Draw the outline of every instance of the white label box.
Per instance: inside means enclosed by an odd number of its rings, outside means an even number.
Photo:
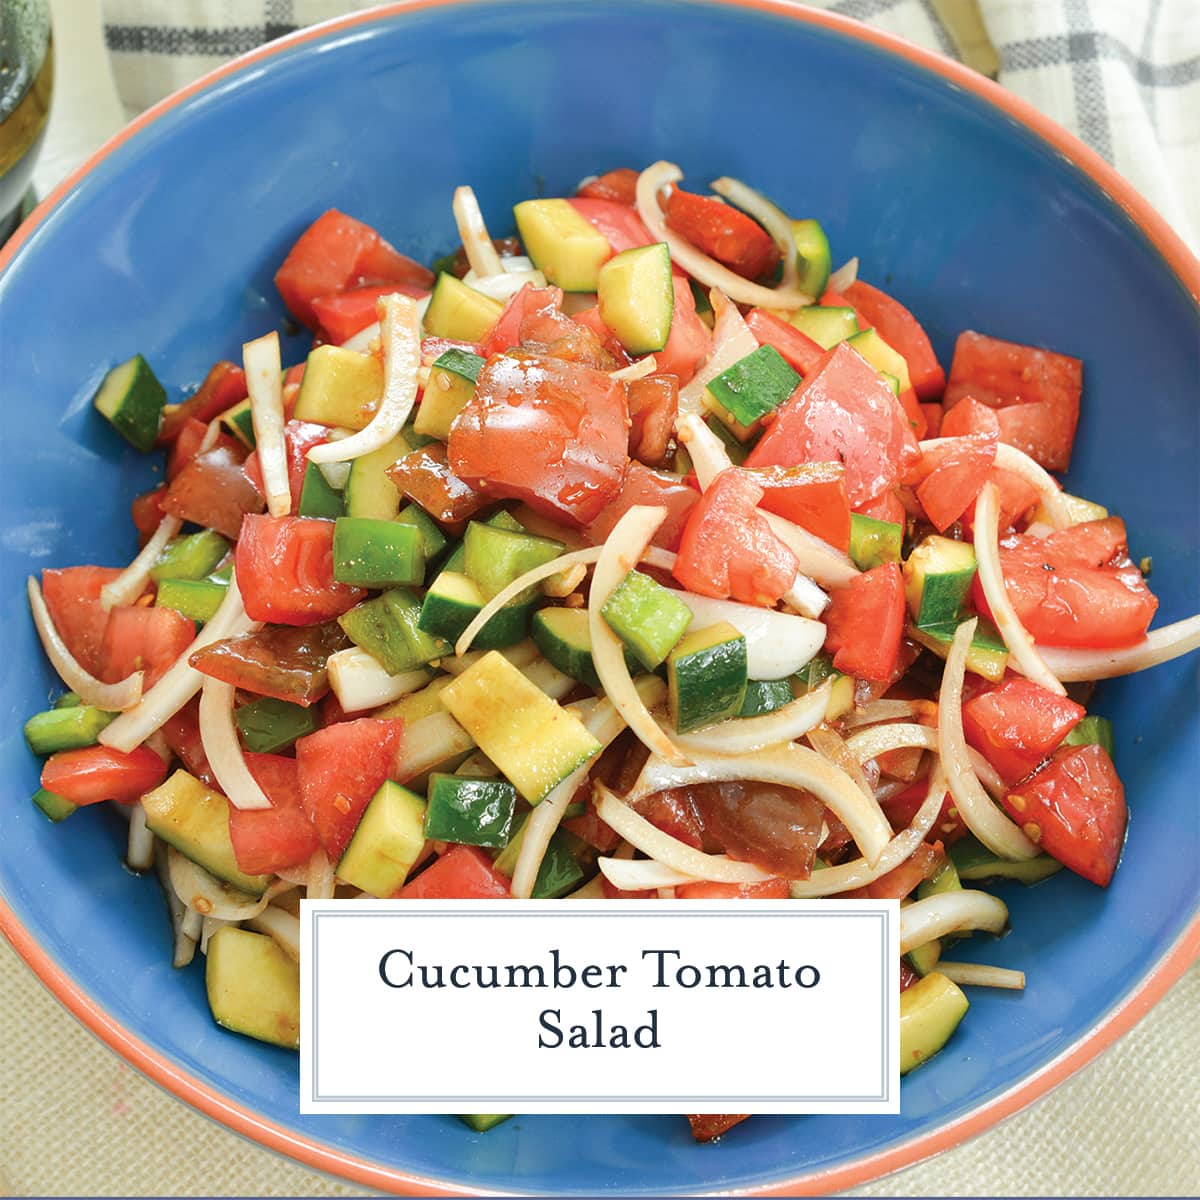
[[[899,1109],[898,901],[422,901],[302,901],[300,1112],[372,1114],[470,1113],[897,1113]]]

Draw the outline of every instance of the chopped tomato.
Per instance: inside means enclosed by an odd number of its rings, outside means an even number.
[[[845,468],[845,488],[853,509],[895,484],[920,454],[906,415],[888,385],[864,359],[843,342],[831,349],[784,404],[776,410],[776,417],[746,460],[746,466],[792,466],[812,462],[842,461]]]
[[[927,437],[927,423],[923,407],[919,402],[916,391],[910,387],[900,392],[898,396],[898,400],[907,418],[915,438],[919,441]]]
[[[583,526],[594,520],[620,491],[627,463],[628,412],[624,385],[603,372],[540,354],[501,355],[491,358],[480,372],[474,395],[454,421],[448,444],[450,466],[456,475],[491,498],[519,498],[549,518]]]
[[[562,827],[594,848],[604,853],[611,853],[620,844],[621,837],[597,815],[593,806],[589,804],[585,812],[578,816],[566,819],[562,823]]]
[[[328,441],[330,430],[325,426],[303,421],[288,420],[284,433],[292,511],[298,510],[308,463],[307,453],[310,448]],[[247,477],[260,493],[266,494],[257,452],[252,452],[242,467]]]
[[[157,682],[187,649],[195,637],[196,628],[194,622],[173,609],[147,606],[121,606],[110,611],[103,641],[104,679],[114,683],[139,670],[144,670],[143,688],[147,689]]]
[[[999,409],[997,415],[999,421],[1002,441],[1021,450],[1048,470],[1065,472],[1068,468],[1078,419],[1078,399],[1073,407],[1047,402],[1012,405]]]
[[[423,365],[428,367],[434,364],[440,356],[453,348],[477,355],[481,354],[481,349],[477,344],[453,339],[427,336],[422,339],[421,346],[421,360]]]
[[[519,346],[521,341],[521,329],[526,315],[551,308],[560,310],[563,298],[562,289],[556,287],[536,288],[531,284],[526,284],[510,298],[487,339],[481,344],[479,354],[486,358]]]
[[[403,721],[363,718],[331,725],[299,739],[295,742],[298,779],[303,807],[332,863],[338,863],[367,805],[383,783],[395,774],[402,743]]]
[[[639,814],[660,830],[696,849],[701,849],[704,844],[704,829],[692,795],[694,789],[682,788],[655,793],[636,801],[633,806]]]
[[[757,279],[774,271],[782,259],[779,248],[769,234],[751,218],[736,208],[715,198],[696,195],[676,186],[671,191],[665,207],[665,220],[668,227],[698,249],[748,279]]]
[[[489,503],[489,497],[460,478],[449,465],[446,447],[439,443],[432,443],[404,456],[386,470],[388,477],[402,493],[415,502],[433,518],[456,532],[462,529],[466,521]]]
[[[699,882],[680,886],[675,889],[676,899],[788,899],[789,893],[787,881],[780,878],[774,878],[760,883],[737,884],[710,882]]]
[[[885,563],[855,577],[848,586],[832,590],[830,604],[823,616],[827,629],[825,646],[833,653],[834,666],[843,673],[867,680],[885,680],[891,678],[899,658],[905,618],[904,582],[899,566],[894,563]]]
[[[1040,500],[1040,495],[1035,487],[1022,476],[1003,468],[993,466],[988,474],[988,480],[997,489],[998,497],[999,519],[998,523],[1001,533],[1015,526]],[[964,515],[964,522],[968,527],[974,528],[974,500]]]
[[[882,521],[903,526],[907,519],[907,512],[895,489],[891,487],[877,496],[854,507],[854,512]]]
[[[188,772],[212,788],[219,790],[219,785],[208,762],[200,733],[198,712],[199,700],[198,695],[167,720],[160,729],[165,741],[172,752]]]
[[[126,803],[136,802],[142,795],[162,782],[167,773],[167,765],[159,755],[145,746],[139,746],[127,754],[102,745],[57,752],[46,760],[41,775],[41,786],[79,806],[110,800]]]
[[[556,358],[607,371],[629,362],[629,356],[622,350],[617,354],[611,353],[606,344],[613,340],[606,327],[600,322],[604,332],[600,332],[589,323],[582,323],[569,317],[555,305],[545,304],[538,308],[527,307],[520,324],[520,345],[523,350],[551,355]]]
[[[1007,593],[1023,625],[1036,641],[1044,645],[1101,649],[1129,645],[1142,639],[1159,604],[1145,583],[1140,571],[1129,561],[1124,523],[1117,517],[1083,523],[1041,538],[1015,534],[1000,545],[1000,560]],[[978,610],[991,616],[978,578],[973,585],[973,599]]]
[[[843,551],[848,550],[850,531],[850,506],[846,491],[842,463],[809,463],[793,467],[772,466],[751,469],[751,473],[764,492],[761,508],[786,518]]]
[[[755,307],[746,318],[746,324],[760,345],[771,345],[801,376],[806,376],[818,367],[826,352],[824,348],[797,328],[767,309]]]
[[[932,877],[945,864],[946,858],[941,841],[934,844],[921,842],[911,856],[894,869],[887,872],[869,884],[843,894],[848,898],[877,899],[904,899],[924,880]]]
[[[929,778],[920,778],[902,792],[881,802],[881,806],[894,831],[899,832],[909,827],[927,797],[929,785]],[[939,813],[926,840],[933,839],[938,840],[948,846],[965,836],[967,831],[951,795],[947,793]]]
[[[598,305],[594,305],[573,314],[573,319],[576,323],[585,327],[594,333],[607,354],[611,357],[615,366],[628,366],[633,360],[616,336],[601,318]]]
[[[675,376],[681,388],[691,380],[699,367],[712,353],[712,334],[696,312],[695,298],[686,280],[676,276],[674,280],[674,302],[672,324],[666,345],[662,350],[655,352],[656,374]]]
[[[333,581],[333,522],[313,518],[256,516],[246,516],[235,551],[235,569],[246,612],[252,619],[286,625],[307,625],[325,621],[344,613],[366,594],[362,589]]]
[[[263,810],[240,810],[230,804],[229,831],[238,868],[249,874],[268,874],[307,862],[321,844],[302,804],[297,762],[294,758],[279,755],[246,752],[244,756],[247,768],[270,802],[271,808]]]
[[[510,880],[495,869],[490,857],[476,846],[453,845],[397,893],[399,899],[430,900],[457,899],[475,900],[490,899],[507,899],[510,895]]]
[[[206,424],[248,396],[248,392],[243,368],[225,359],[215,363],[196,392],[179,405],[168,405],[165,409],[157,440],[158,445],[164,445],[173,440],[188,421],[194,419]]]
[[[699,500],[699,494],[676,475],[651,469],[636,461],[630,463],[619,493],[585,529],[585,536],[594,544],[602,544],[622,515],[635,505],[666,506],[669,514],[653,537],[653,544],[671,551],[677,550],[689,514]]]
[[[923,467],[935,462],[932,469],[917,486],[917,496],[934,527],[943,532],[961,516],[975,499],[985,484],[995,459],[996,449],[996,436],[981,433],[959,438],[953,443],[923,456]]]
[[[429,288],[405,284],[387,283],[361,287],[313,299],[311,305],[321,330],[326,334],[329,342],[340,345],[378,320],[376,301],[383,296],[400,293],[420,300],[429,294]]]
[[[650,467],[662,467],[667,457],[678,409],[678,380],[672,375],[660,375],[631,381],[626,385],[630,418],[629,455]]]
[[[631,206],[636,204],[636,187],[639,175],[635,169],[622,167],[607,172],[583,184],[576,193],[577,198],[601,199]]]
[[[970,396],[966,396],[945,411],[941,426],[941,437],[956,437],[974,434],[983,434],[1000,438],[1000,425],[996,410],[982,403]]]
[[[194,459],[202,443],[207,435],[209,426],[206,422],[190,417],[179,431],[168,453],[166,472],[167,479],[172,480]],[[237,456],[241,453],[239,446],[235,439],[225,434],[219,434],[213,445],[227,448]]]
[[[592,197],[577,197],[570,200],[571,206],[607,239],[614,255],[630,248],[652,244],[656,241],[642,221],[635,208],[622,202]],[[676,279],[680,277],[681,271],[675,266]]]
[[[875,327],[883,339],[906,360],[913,388],[921,400],[928,400],[941,395],[946,383],[945,372],[939,364],[927,334],[911,312],[902,304],[886,293],[861,280],[857,280],[846,288],[845,295],[857,312]]]
[[[699,1142],[706,1142],[718,1138],[734,1126],[747,1119],[747,1115],[726,1115],[705,1114],[687,1116],[694,1139]]]
[[[1003,805],[1009,815],[1038,846],[1074,872],[1102,887],[1109,883],[1117,865],[1127,827],[1127,811],[1123,786],[1106,751],[1097,744],[1060,747],[1045,766],[1003,797]]]
[[[243,470],[242,457],[228,446],[218,446],[193,458],[171,482],[162,501],[163,510],[183,519],[213,529],[231,539],[237,539],[245,515],[261,512],[264,506],[263,498]]]
[[[271,625],[257,632],[215,641],[191,657],[191,665],[202,673],[249,692],[285,700],[307,707],[319,700],[329,692],[326,664],[329,656],[351,644],[335,620],[296,627]]]
[[[166,494],[166,485],[164,484],[135,497],[130,506],[131,518],[139,536],[139,544],[144,544],[156,530],[163,516],[161,504]]]
[[[43,596],[52,621],[70,652],[90,674],[101,678],[104,666],[103,641],[109,615],[100,601],[101,588],[122,574],[119,569],[93,566],[80,566],[60,569],[45,569],[42,573]]]
[[[935,438],[941,435],[943,424],[943,410],[940,403],[928,403],[922,402],[919,406],[926,422],[926,437]]]
[[[1055,750],[1086,713],[1083,707],[1064,696],[1060,696],[1023,677],[1010,676],[997,685],[979,692],[963,705],[962,716],[967,742],[985,757],[1010,787],[1024,778]]]
[[[275,276],[275,283],[290,313],[311,330],[319,325],[319,317],[314,305],[315,300],[371,284],[407,284],[426,289],[433,285],[433,274],[426,268],[396,251],[371,227],[331,208],[317,218],[294,244]]]
[[[681,540],[673,574],[687,589],[703,595],[734,599],[751,604],[773,606],[791,588],[799,567],[794,553],[775,535],[757,506],[763,497],[763,490],[750,472],[729,468],[719,474],[690,513]]]

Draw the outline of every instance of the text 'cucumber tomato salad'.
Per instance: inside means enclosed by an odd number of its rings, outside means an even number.
[[[204,952],[212,1015],[226,1028],[287,1047],[298,1045],[299,898],[901,898],[901,1070],[914,1068],[944,1045],[969,1006],[964,986],[1023,987],[1020,971],[946,960],[955,938],[1005,930],[1007,906],[980,885],[993,878],[1036,883],[1064,867],[1103,887],[1116,869],[1127,821],[1109,721],[1085,710],[1094,680],[1149,668],[1200,645],[1200,617],[1150,631],[1157,604],[1123,526],[1099,501],[1065,494],[1048,472],[1067,469],[1080,411],[1083,363],[1070,355],[962,331],[947,377],[917,319],[895,298],[857,277],[856,259],[831,275],[829,241],[816,219],[793,219],[738,179],[715,180],[710,197],[683,190],[678,168],[665,162],[587,180],[574,197],[527,200],[514,208],[516,237],[491,239],[469,186],[452,198],[462,249],[426,270],[361,222],[331,209],[301,234],[274,278],[290,313],[315,334],[306,362],[284,366],[274,331],[244,345],[242,365],[218,361],[193,396],[173,404],[141,355],[111,369],[94,405],[133,446],[166,452],[166,482],[131,505],[144,548],[128,567],[66,566],[28,584],[42,645],[70,692],[25,725],[31,750],[47,756],[35,802],[54,822],[105,800],[129,817],[128,865],[157,872],[169,904],[178,967]],[[713,1138],[741,1117],[690,1117],[697,1139]]]

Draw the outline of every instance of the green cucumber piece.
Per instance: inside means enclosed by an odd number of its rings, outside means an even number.
[[[440,356],[432,366],[413,425],[415,433],[445,442],[449,439],[450,425],[474,395],[476,380],[485,360],[477,355],[455,347]]]
[[[1114,757],[1115,750],[1114,727],[1109,719],[1096,715],[1088,715],[1081,719],[1064,740],[1065,745],[1082,745],[1095,744],[1101,746],[1108,755],[1110,759]]]
[[[409,591],[401,588],[392,588],[373,598],[359,604],[338,618],[339,624],[352,642],[368,652],[392,675],[408,671],[449,654],[452,648],[448,643],[421,629],[419,623],[422,606]]]
[[[516,789],[505,780],[436,773],[429,777],[424,832],[427,839],[495,848],[505,847],[511,837],[516,801]]]
[[[1007,666],[1009,655],[1008,649],[993,624],[981,616],[967,653],[966,669],[992,681],[998,681],[1003,678]],[[925,629],[915,625],[908,626],[908,636],[943,659],[947,657],[957,627],[955,623]]]
[[[918,886],[916,894],[918,899],[924,899],[931,896],[954,891],[962,890],[959,876],[953,860],[948,858],[932,877],[922,880]]]
[[[156,582],[170,579],[201,580],[210,574],[223,561],[230,549],[230,542],[213,530],[205,530],[198,533],[175,538],[170,541],[150,570],[150,578]]]
[[[382,396],[383,386],[383,369],[380,357],[330,345],[322,345],[309,353],[293,413],[294,419],[357,430],[363,428],[370,422]]]
[[[450,274],[442,274],[437,279],[423,322],[426,335],[474,343],[483,341],[495,325],[503,309],[499,302],[469,286]]]
[[[465,575],[447,568],[438,575],[424,597],[418,623],[420,629],[453,645],[482,609],[485,602],[477,585]],[[474,649],[498,649],[517,644],[527,636],[530,618],[538,601],[534,598],[511,602],[496,613],[476,636],[472,644]]]
[[[748,680],[742,705],[737,715],[741,717],[754,717],[768,714],[791,703],[795,697],[790,682],[785,680]]]
[[[856,566],[864,572],[887,562],[900,562],[904,531],[904,527],[899,524],[879,520],[862,514],[851,513],[849,553]]]
[[[711,412],[705,419],[705,424],[722,443],[733,465],[738,466],[743,464],[750,451],[750,447],[741,440],[737,436],[719,416]],[[691,471],[690,461],[686,469],[678,473],[685,475]],[[676,453],[687,453],[682,448]]]
[[[654,670],[660,665],[683,636],[692,619],[691,610],[672,592],[647,575],[632,569],[604,603],[601,612],[608,625],[631,651],[645,669]]]
[[[299,965],[270,936],[234,926],[223,926],[209,940],[206,959],[205,976],[208,1001],[214,1020],[223,1027],[258,1040],[298,1050],[300,1034],[300,986]]]
[[[968,998],[956,985],[943,975],[935,971],[925,976],[900,994],[900,1072],[903,1076],[942,1049],[960,1023],[969,1006]]]
[[[911,389],[911,381],[906,360],[892,347],[885,341],[875,328],[856,333],[848,339],[848,343],[872,366],[880,373],[896,380],[895,394]]]
[[[386,469],[412,450],[408,438],[398,435],[383,447],[353,460],[344,490],[345,516],[390,520],[397,517],[403,498],[399,490],[386,473]]]
[[[326,479],[324,474],[315,463],[309,462],[306,466],[298,509],[298,516],[335,520],[344,514],[345,504],[343,493],[332,487]]]
[[[220,415],[219,420],[221,424],[234,438],[248,449],[253,450],[256,446],[256,438],[253,426],[252,408],[248,398],[242,400]]]
[[[72,691],[68,691],[56,699],[53,705],[54,709],[69,708],[79,706],[82,702],[80,697]]]
[[[594,666],[587,611],[583,609],[569,609],[561,607],[544,607],[534,613],[531,628],[532,639],[540,652],[559,671],[597,690],[602,686]],[[640,669],[640,664],[630,649],[626,646],[624,653],[626,666],[632,674]]]
[[[942,943],[938,938],[916,947],[908,952],[907,957],[914,970],[921,976],[926,976],[936,969],[937,964],[940,960],[942,951]]]
[[[585,872],[579,861],[579,855],[583,847],[581,841],[560,828],[552,835],[531,893],[533,899],[558,898],[575,888],[583,880]],[[511,877],[518,859],[528,818],[526,813],[512,838],[493,862],[498,873]]]
[[[667,660],[668,672],[669,706],[674,726],[680,734],[739,715],[744,698],[747,681],[747,653],[745,637],[726,621],[687,633],[671,652]]]
[[[166,392],[141,353],[112,368],[105,376],[93,399],[94,406],[123,438],[141,452],[153,450],[159,431],[163,409],[166,403]]]
[[[629,249],[617,254],[600,267],[597,278],[597,296],[601,319],[630,354],[639,355],[661,351],[666,345],[672,324],[674,305],[674,290],[669,249],[664,242]]]
[[[485,603],[526,572],[563,555],[564,543],[524,532],[517,532],[486,523],[473,521],[468,524],[463,541],[463,571],[478,587]]]
[[[822,651],[817,654],[795,674],[795,678],[803,694],[817,687],[828,677],[839,675],[833,666],[831,656]]]
[[[99,733],[119,715],[86,704],[70,707],[56,708],[36,714],[25,723],[24,735],[31,752],[40,755],[49,755],[59,751],[88,747],[96,744]]]
[[[816,301],[825,293],[831,271],[831,253],[828,239],[819,222],[814,219],[804,219],[791,221],[799,269],[798,287]]]
[[[155,599],[155,606],[172,609],[192,620],[202,624],[211,619],[224,599],[228,585],[211,580],[167,579],[159,584]]]
[[[333,546],[333,568],[335,581],[372,589],[421,584],[425,575],[424,539],[420,530],[414,525],[363,517],[343,517],[335,520]]]
[[[35,805],[51,822],[56,823],[64,820],[75,812],[79,806],[64,797],[40,787],[32,796],[32,800]]]
[[[970,834],[954,842],[947,852],[961,881],[976,882],[997,879],[1012,879],[1028,885],[1037,883],[1062,869],[1062,865],[1047,854],[1041,854],[1031,859],[1012,861],[999,858]]]
[[[801,381],[801,377],[772,346],[763,345],[710,380],[707,386],[709,394],[741,425],[750,426],[786,401]]]
[[[419,505],[410,502],[401,510],[395,519],[398,524],[415,526],[421,533],[424,557],[427,567],[440,556],[448,544],[448,539],[438,526]]]
[[[511,1118],[511,1114],[460,1114],[459,1119],[464,1122],[471,1128],[478,1132],[485,1132],[499,1124]]]
[[[424,821],[426,803],[422,798],[391,780],[384,782],[369,803],[337,867],[336,874],[345,882],[377,898],[388,898],[399,892],[425,844]]]
[[[600,268],[613,255],[608,240],[574,209],[568,200],[560,198],[525,200],[514,206],[514,215],[519,236],[526,252],[535,267],[542,271],[548,283],[569,292],[597,292]],[[465,340],[477,341],[482,339],[470,338]]]
[[[247,750],[258,753],[278,753],[291,747],[296,740],[321,728],[320,714],[316,706],[307,708],[275,697],[264,697],[236,708],[234,715],[241,740]]]
[[[976,572],[976,560],[974,548],[970,544],[931,534],[913,549],[904,565],[905,589],[908,606],[919,629],[935,629],[957,624]]]
[[[853,308],[820,305],[815,304],[798,310],[790,318],[791,324],[827,350],[860,331]]]

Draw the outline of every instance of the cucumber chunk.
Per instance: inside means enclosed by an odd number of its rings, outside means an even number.
[[[647,575],[633,569],[627,574],[602,607],[602,615],[609,626],[630,650],[645,669],[654,670],[660,665],[683,636],[692,619],[691,610],[672,592]]]
[[[459,1114],[459,1119],[478,1132],[485,1132],[499,1124],[511,1118],[511,1114],[473,1114],[463,1115]]]
[[[597,283],[598,302],[601,319],[630,354],[639,355],[660,351],[665,347],[670,333],[674,308],[674,290],[669,249],[664,242],[625,250],[607,261],[599,269]]]
[[[903,525],[883,521],[853,512],[851,518],[849,553],[856,566],[861,570],[866,571],[888,562],[900,562],[904,531]]]
[[[64,820],[75,812],[79,806],[64,797],[40,787],[32,796],[32,800],[35,805],[51,822],[56,823]]]
[[[816,300],[822,296],[826,289],[831,271],[831,252],[827,237],[820,223],[814,219],[792,220],[792,233],[797,256],[799,272],[798,284],[801,290]]]
[[[545,658],[561,672],[597,690],[602,687],[594,665],[587,612],[583,609],[570,609],[559,607],[545,607],[534,613],[531,630],[532,640]],[[626,646],[624,653],[625,663],[631,674],[640,669],[640,663]]]
[[[39,755],[49,755],[59,751],[88,747],[96,744],[99,733],[119,715],[91,706],[79,705],[70,707],[56,708],[36,714],[25,723],[24,735],[31,751]]]
[[[477,586],[486,602],[524,573],[561,555],[565,548],[561,542],[523,532],[517,532],[486,523],[473,521],[468,524],[463,541],[463,571]]]
[[[542,271],[549,283],[569,292],[597,292],[600,268],[612,255],[608,240],[587,221],[565,198],[525,200],[514,207],[514,215],[520,239],[533,265]]]
[[[224,926],[209,939],[205,972],[208,1001],[214,1019],[219,1025],[262,1041],[298,1050],[300,1033],[300,986],[299,965],[268,936],[233,926]]]
[[[218,416],[220,423],[234,438],[248,449],[253,450],[256,446],[256,437],[254,431],[251,404],[247,397]]]
[[[853,308],[815,305],[798,309],[790,318],[791,324],[827,350],[860,331]]]
[[[1081,719],[1064,740],[1065,745],[1080,745],[1095,744],[1101,746],[1111,759],[1115,753],[1114,727],[1109,719],[1096,715],[1088,715]]]
[[[333,547],[333,568],[335,581],[372,589],[421,584],[425,575],[424,537],[415,525],[371,518],[343,517],[335,521]]]
[[[512,785],[505,780],[435,773],[429,778],[424,832],[427,839],[496,848],[502,848],[510,840],[515,811],[516,793]]]
[[[745,637],[726,621],[685,634],[667,658],[668,672],[669,707],[676,731],[685,733],[738,715],[743,704],[747,681],[747,653]]]
[[[856,350],[865,360],[879,372],[896,380],[896,394],[910,389],[912,385],[906,360],[872,328],[853,335],[848,339],[848,344]]]
[[[952,981],[935,971],[925,976],[900,994],[900,1070],[901,1076],[915,1068],[942,1049],[960,1023],[969,1006],[968,998]]]
[[[976,572],[976,559],[973,546],[938,535],[930,535],[914,548],[903,567],[907,603],[919,629],[934,629],[956,625]]]
[[[485,360],[479,356],[453,347],[441,355],[432,366],[414,422],[413,428],[418,434],[442,441],[448,441],[451,424],[474,394],[476,380]]]
[[[94,406],[123,438],[140,451],[147,452],[153,449],[160,427],[163,409],[166,403],[166,392],[141,353],[112,368],[106,375],[93,399]]]
[[[1028,885],[1037,883],[1062,869],[1062,865],[1047,854],[1041,854],[1031,859],[1014,861],[999,858],[972,836],[968,835],[955,842],[948,852],[960,880],[974,882],[996,879],[1012,879]]]
[[[1004,676],[1009,656],[1008,648],[992,623],[981,616],[969,647],[966,659],[966,669],[987,679],[998,682]],[[911,638],[944,660],[948,655],[956,627],[955,623],[924,629],[911,623],[906,631]]]
[[[748,427],[786,401],[801,381],[801,377],[772,346],[762,345],[715,377],[707,385],[709,394],[740,425]]]
[[[377,898],[393,897],[401,888],[423,848],[425,837],[423,828],[426,804],[422,798],[399,784],[389,780],[384,782],[369,803],[337,867],[337,875],[344,881]]]
[[[572,890],[583,880],[584,872],[577,856],[583,844],[561,828],[552,835],[531,892],[531,899],[544,899],[557,898]],[[518,859],[528,818],[526,813],[512,839],[496,858],[494,864],[498,872],[511,877]]]
[[[786,680],[748,680],[746,690],[741,707],[737,715],[741,717],[754,717],[768,714],[792,702],[795,697],[790,682]]]
[[[443,274],[438,277],[423,321],[425,333],[430,336],[474,343],[483,342],[494,326],[504,308],[499,302],[467,285],[452,275]]]
[[[328,426],[362,429],[370,422],[380,402],[383,388],[383,369],[381,359],[374,354],[365,354],[331,345],[322,345],[309,353],[292,417],[297,420],[309,421]]]
[[[386,474],[386,469],[411,451],[410,443],[403,435],[398,435],[382,447],[352,461],[344,492],[345,516],[390,520],[397,516],[402,500],[401,492]]]
[[[418,623],[420,629],[453,645],[483,608],[485,600],[478,586],[464,574],[446,568],[440,573],[426,593]],[[526,637],[531,615],[537,603],[536,598],[515,601],[500,609],[477,634],[472,644],[474,649],[499,649],[516,644]]]

